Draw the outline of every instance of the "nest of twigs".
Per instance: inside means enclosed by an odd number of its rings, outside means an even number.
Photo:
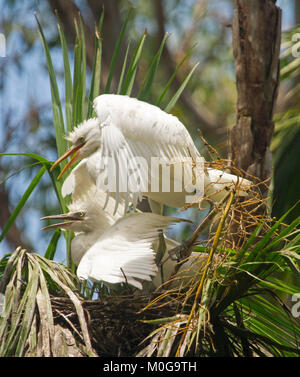
[[[134,296],[121,296],[105,296],[98,300],[82,300],[81,303],[84,310],[92,346],[96,354],[100,356],[130,356],[137,355],[146,345],[142,343],[155,328],[154,324],[148,323],[156,319],[173,316],[176,311],[176,303],[169,303],[163,307],[152,307],[145,311],[141,310],[151,301],[151,297],[142,295]],[[68,297],[52,297],[51,302],[54,313],[54,321],[63,327],[67,328],[75,334],[78,342],[82,341],[80,334],[81,330],[77,315],[72,302]],[[68,324],[67,318],[70,322]]]
[[[135,292],[129,295],[107,295],[101,294],[101,299],[95,300],[85,300],[78,291],[79,282],[66,267],[58,263],[29,252],[24,249],[17,248],[6,261],[6,267],[1,280],[0,291],[6,299],[0,322],[0,355],[5,356],[135,356],[145,347],[144,341],[164,318],[176,315],[180,303],[175,300],[170,301],[166,299],[161,300],[158,305],[152,305],[144,310],[159,293],[146,295]]]

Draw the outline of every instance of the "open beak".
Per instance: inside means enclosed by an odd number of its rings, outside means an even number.
[[[84,142],[80,144],[79,145],[71,147],[70,149],[59,158],[58,159],[52,166],[50,170],[51,171],[64,160],[70,156],[70,155],[74,154],[74,155],[61,172],[58,177],[59,180],[63,174],[74,164],[78,157],[79,150],[85,145],[85,142]]]
[[[83,219],[79,217],[74,214],[70,213],[66,214],[53,215],[49,216],[43,217],[39,220],[45,220],[52,219],[63,220],[65,221],[54,224],[49,225],[45,227],[41,228],[41,230],[45,230],[55,228],[69,228],[67,227],[75,222],[82,221]]]

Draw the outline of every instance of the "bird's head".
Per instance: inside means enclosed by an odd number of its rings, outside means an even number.
[[[91,192],[86,193],[88,194],[80,200],[72,203],[68,206],[69,212],[65,214],[61,214],[43,217],[42,216],[41,220],[63,220],[63,221],[43,227],[42,230],[50,229],[55,228],[59,228],[68,230],[76,232],[90,232],[101,229],[103,230],[107,229],[110,225],[109,219],[105,215],[105,213],[98,198],[97,193]]]
[[[77,211],[73,212],[69,212],[65,214],[61,214],[42,217],[40,220],[62,220],[62,222],[60,222],[43,227],[41,230],[45,230],[55,228],[59,228],[69,230],[76,232],[79,232],[84,231],[85,225],[85,219],[86,213],[83,211]]]
[[[98,118],[92,118],[78,125],[66,138],[72,145],[65,154],[64,154],[51,166],[51,171],[59,164],[64,160],[70,156],[74,155],[62,171],[58,177],[58,179],[77,161],[79,161],[91,155],[96,152],[100,145],[101,134],[101,130],[100,123]]]

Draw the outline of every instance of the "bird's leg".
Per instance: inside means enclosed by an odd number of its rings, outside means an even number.
[[[163,270],[163,266],[162,259],[165,253],[166,249],[166,244],[163,232],[162,230],[158,230],[159,234],[158,236],[159,242],[155,258],[155,262],[159,269],[160,269],[161,279],[162,283],[164,281]]]
[[[217,213],[220,206],[221,205],[226,201],[229,194],[220,202],[220,203],[211,210],[205,218],[198,226],[190,238],[182,243],[182,244],[172,249],[168,252],[172,260],[173,259],[174,261],[174,255],[176,255],[178,262],[182,261],[187,258],[191,255],[193,246],[197,239],[201,231],[203,231],[208,225],[211,220],[216,214]],[[179,266],[177,270],[177,272],[181,264],[179,262]]]
[[[166,244],[163,232],[164,231],[160,230],[158,232],[158,238],[159,242],[155,258],[155,262],[157,266],[159,266],[164,255],[166,250]]]
[[[132,289],[130,285],[128,283],[126,275],[121,267],[120,268],[120,269],[124,277],[125,281],[126,288],[127,288],[130,294],[132,293]]]
[[[170,259],[178,262],[186,258],[185,256],[188,252],[189,247],[187,242],[185,241],[183,241],[181,245],[179,245],[172,249],[168,251],[169,255]]]
[[[159,243],[158,248],[156,253],[155,262],[158,267],[160,271],[162,282],[164,281],[163,276],[163,266],[162,259],[165,253],[166,249],[166,245],[163,232],[162,230],[158,230],[159,234],[158,240],[159,238]],[[163,205],[149,198],[148,199],[149,205],[151,209],[152,213],[153,213],[161,215],[163,214]]]

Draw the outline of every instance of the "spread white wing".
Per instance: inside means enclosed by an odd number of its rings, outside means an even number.
[[[102,126],[101,145],[101,157],[98,162],[102,166],[96,170],[102,172],[97,179],[97,186],[103,190],[107,190],[103,183],[111,178],[112,182],[116,182],[115,190],[117,204],[122,197],[126,207],[129,200],[133,203],[135,208],[137,199],[141,199],[143,193],[148,192],[151,176],[151,158],[157,157],[168,163],[181,161],[185,158],[191,158],[196,159],[200,156],[188,132],[182,123],[175,116],[166,113],[157,107],[131,97],[116,95],[101,95],[94,100],[94,108]],[[109,193],[114,189],[108,188]]]
[[[140,169],[129,145],[119,128],[112,123],[110,115],[106,120],[102,127],[100,157],[97,162],[96,170],[98,174],[96,178],[96,183],[97,187],[106,192],[115,196],[117,207],[121,200],[125,200],[125,209],[127,210],[129,202],[133,203],[135,208],[138,198],[142,200],[142,192],[147,190],[147,186],[145,186],[145,182],[147,182],[147,171]]]
[[[81,279],[88,279],[113,283],[128,283],[142,290],[142,283],[135,279],[147,280],[151,280],[151,276],[155,276],[157,269],[154,259],[154,253],[152,245],[157,238],[159,229],[165,229],[172,222],[186,221],[186,220],[162,216],[150,213],[132,213],[120,219],[110,228],[103,234],[99,238],[87,251],[80,261],[77,271],[77,276]]]

